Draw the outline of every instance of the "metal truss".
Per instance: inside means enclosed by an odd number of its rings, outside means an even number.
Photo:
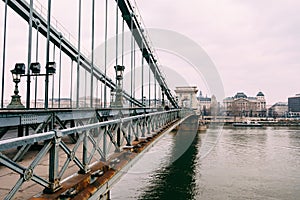
[[[24,136],[24,128],[26,128],[25,135],[39,134],[45,132],[55,129],[61,130],[78,126],[83,126],[89,124],[110,120],[120,116],[120,115],[124,117],[155,112],[157,111],[157,109],[151,108],[132,108],[130,109],[74,109],[76,110],[68,109],[42,110],[32,110],[14,111],[0,112],[0,140],[6,134],[10,134],[13,132],[18,132],[18,134],[13,136],[10,135],[9,137],[20,137]],[[30,145],[21,148],[19,152],[14,158],[13,160],[17,161],[22,159],[25,154],[29,149],[32,146]],[[78,138],[78,133],[69,135],[72,142],[75,143]]]
[[[106,121],[60,130],[55,130],[43,133],[16,138],[0,141],[0,164],[10,169],[15,173],[19,174],[20,176],[16,183],[8,194],[4,199],[11,199],[17,192],[25,182],[32,181],[45,188],[44,192],[48,192],[52,193],[60,189],[62,181],[66,179],[66,175],[69,169],[70,163],[74,163],[79,172],[83,174],[88,173],[92,165],[100,161],[107,161],[114,153],[122,151],[124,147],[134,145],[132,141],[151,136],[170,123],[175,121],[182,117],[186,116],[189,112],[182,110],[172,110],[168,111],[133,116]],[[6,155],[7,151],[16,150],[18,154],[35,143],[42,145],[42,147],[27,167],[18,162]],[[40,163],[47,155],[49,160],[48,172],[47,176],[38,174],[34,171]],[[67,142],[68,137],[75,134],[79,134],[75,144],[71,145]],[[63,163],[60,159],[64,159]],[[43,173],[47,173],[45,170]]]
[[[115,116],[121,113],[124,116],[129,116],[142,114],[147,113],[155,112],[158,110],[155,108],[124,108],[122,109],[59,109],[37,110],[32,109],[30,110],[0,110],[0,128],[2,128],[2,134],[0,134],[0,139],[3,135],[3,132],[8,128],[23,125],[28,125],[32,126],[35,133],[43,132],[43,128],[48,125],[52,122],[53,127],[55,123],[60,128],[66,129],[66,124],[72,120],[77,120],[82,125],[84,120],[89,120],[96,119],[97,121],[101,121],[111,119]]]

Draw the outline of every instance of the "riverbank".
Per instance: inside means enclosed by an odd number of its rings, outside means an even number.
[[[263,125],[264,126],[300,126],[300,119],[296,118],[270,118],[266,117],[262,118],[256,117],[236,117],[218,116],[214,117],[210,116],[206,116],[201,119],[200,117],[200,122],[204,124],[218,124],[231,125],[234,123],[251,122],[255,122]]]

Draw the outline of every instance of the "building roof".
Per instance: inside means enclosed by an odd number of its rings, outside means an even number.
[[[247,98],[247,97],[243,92],[239,92],[233,97],[236,98]]]
[[[259,92],[258,92],[257,96],[264,96],[264,95],[261,91]]]
[[[202,97],[197,97],[197,100],[202,101],[211,101],[211,98],[207,97],[204,97],[200,96]]]
[[[292,98],[299,98],[300,96],[300,94],[296,94],[296,95],[292,97],[288,97],[289,99]]]
[[[286,102],[278,102],[273,105],[274,106],[288,106],[288,103]]]
[[[176,87],[175,91],[174,89],[175,93],[179,94],[177,93],[197,93],[198,91],[197,86],[184,86],[182,87]]]

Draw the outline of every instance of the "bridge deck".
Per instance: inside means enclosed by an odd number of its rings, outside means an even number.
[[[139,159],[142,154],[156,142],[166,133],[171,131],[187,117],[186,113],[181,119],[176,111],[168,111],[155,114],[151,114],[126,118],[122,118],[125,120],[114,120],[93,125],[87,125],[87,128],[81,127],[66,130],[62,133],[56,134],[53,142],[57,142],[57,166],[51,164],[51,150],[49,145],[56,148],[49,140],[40,140],[37,145],[32,145],[30,151],[27,151],[21,162],[15,162],[13,158],[20,150],[16,146],[21,138],[11,139],[11,144],[15,144],[14,148],[7,148],[9,145],[4,141],[0,141],[0,162],[5,166],[0,166],[0,193],[2,198],[11,193],[14,199],[55,199],[65,197],[72,197],[82,199],[86,199],[95,193],[97,197],[107,193],[115,182]],[[73,130],[82,133],[75,145],[69,137],[62,137],[61,135],[68,136]],[[102,136],[109,133],[101,131],[95,134],[95,128],[99,128],[104,125],[106,131],[108,127],[114,127],[106,139]],[[128,132],[136,131],[133,136],[135,136],[137,140],[130,142],[130,146],[126,145],[125,136],[128,140]],[[51,184],[57,184],[50,179],[52,173],[57,178],[58,184],[54,187],[56,191],[51,191]],[[32,135],[24,139],[33,143],[40,136]],[[110,136],[110,142],[104,149],[105,143],[101,143],[99,138],[107,140]],[[118,136],[118,132],[123,132],[123,143]],[[107,159],[105,160],[101,153],[105,152],[106,148]],[[42,137],[50,138],[51,132]],[[146,129],[151,132],[142,136]],[[118,148],[118,141],[121,142],[121,148]],[[156,123],[154,132],[150,130],[155,126],[152,126]],[[16,186],[18,192],[12,193]],[[48,144],[50,150],[44,150]],[[87,168],[85,168],[84,162],[87,162]],[[158,118],[165,114],[166,117]],[[32,142],[29,137],[34,137]],[[116,148],[108,148],[115,145]],[[82,138],[87,137],[86,141]],[[40,160],[34,161],[40,157]],[[130,121],[126,122],[127,118]],[[89,140],[94,142],[88,142]],[[100,158],[98,154],[101,154]],[[87,169],[87,171],[81,171]]]
[[[86,199],[93,195],[96,196],[99,194],[99,196],[109,191],[111,187],[120,177],[126,173],[128,169],[136,162],[137,162],[142,155],[144,153],[165,134],[173,130],[179,124],[187,118],[171,123],[167,125],[162,129],[153,135],[153,137],[149,137],[142,139],[138,141],[134,141],[132,145],[135,148],[125,148],[122,152],[113,154],[108,162],[97,162],[91,169],[90,173],[85,175],[78,175],[73,177],[63,184],[64,189],[53,194],[41,194],[31,199],[37,199],[41,198],[50,199],[54,199],[59,197],[67,191],[74,187],[74,183],[78,187],[84,187],[84,189],[76,195],[75,199]],[[99,169],[103,169],[103,174],[99,177],[93,175],[99,171]]]

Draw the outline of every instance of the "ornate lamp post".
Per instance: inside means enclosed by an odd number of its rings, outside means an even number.
[[[10,96],[12,97],[10,104],[6,107],[8,108],[13,109],[22,109],[26,107],[21,103],[21,96],[19,95],[18,84],[20,81],[22,73],[23,74],[25,74],[25,64],[21,63],[18,63],[14,66],[16,67],[12,70],[11,71],[13,79],[13,81],[15,84],[15,86],[14,95]]]
[[[125,67],[120,65],[117,65],[113,68],[115,68],[116,76],[116,83],[115,98],[113,102],[111,103],[111,107],[122,108],[123,106],[123,93],[122,95],[123,87],[123,75]]]

